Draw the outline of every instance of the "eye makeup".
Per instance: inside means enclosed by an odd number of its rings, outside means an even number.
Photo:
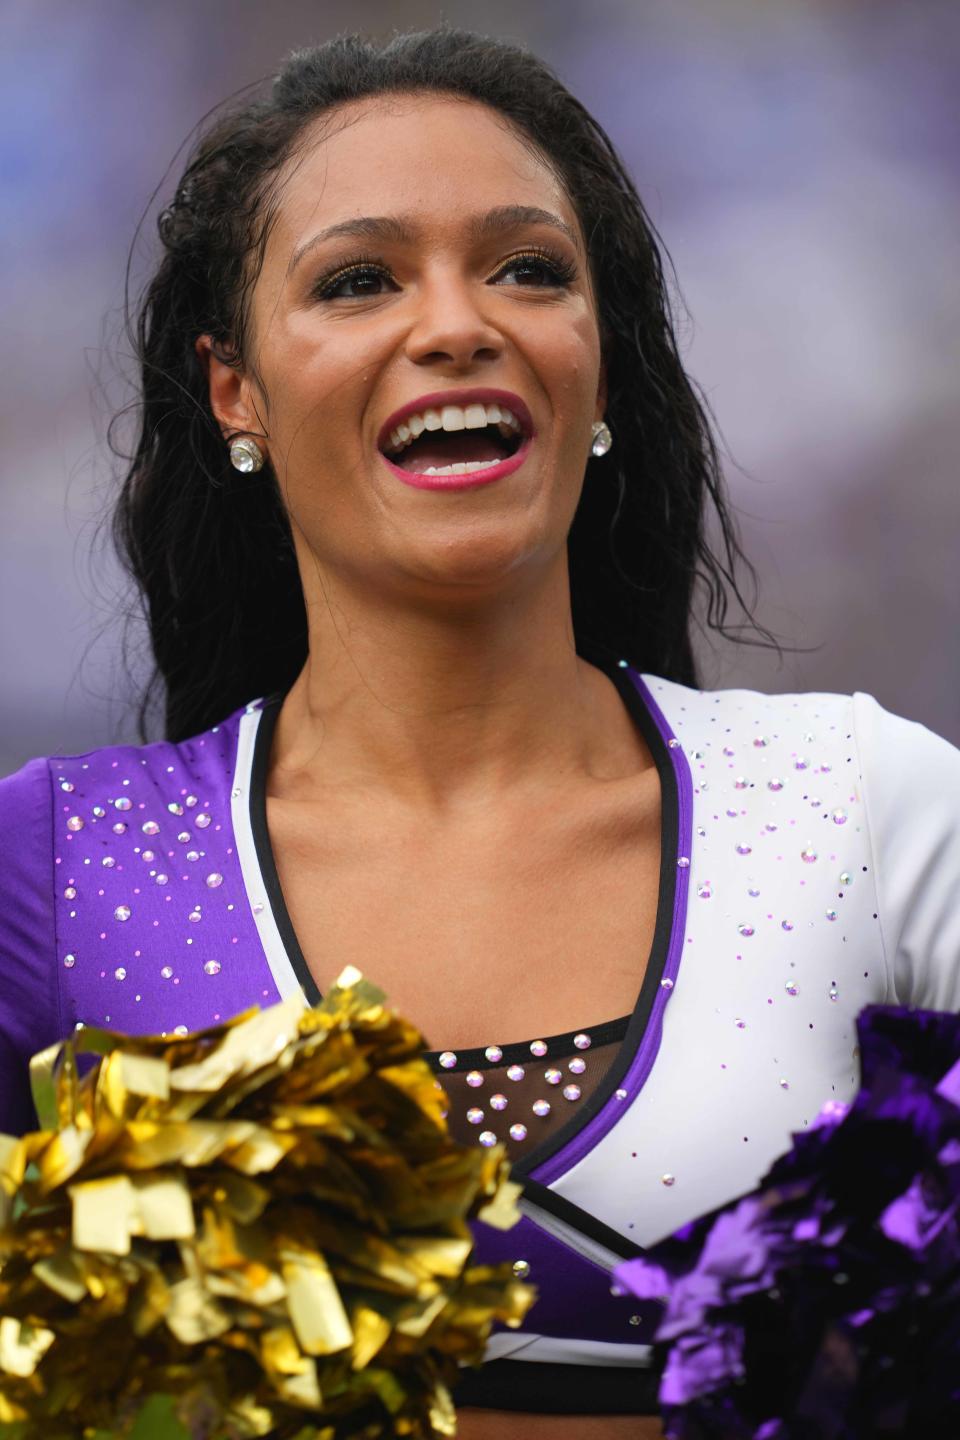
[[[501,263],[488,283],[494,283],[511,271],[523,266],[530,273],[537,273],[543,278],[530,287],[518,284],[519,288],[567,288],[576,277],[577,268],[566,256],[548,246],[527,249],[509,257]],[[341,264],[319,276],[310,289],[315,299],[326,300],[376,298],[374,294],[337,295],[338,289],[351,282],[362,283],[375,277],[394,284],[389,267],[380,255],[358,254],[345,264]]]

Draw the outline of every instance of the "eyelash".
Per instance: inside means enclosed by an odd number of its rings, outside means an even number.
[[[378,298],[367,296],[353,296],[337,297],[333,293],[337,288],[351,278],[372,273],[384,278],[391,278],[387,267],[377,257],[361,255],[345,267],[341,267],[332,273],[320,277],[312,288],[312,293],[315,298],[323,300],[341,298],[351,299]],[[500,277],[513,266],[526,262],[532,262],[553,273],[554,279],[542,288],[567,288],[576,277],[576,268],[565,256],[547,247],[525,251],[511,257],[500,267],[494,278]]]

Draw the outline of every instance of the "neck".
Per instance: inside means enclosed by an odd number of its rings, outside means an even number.
[[[627,778],[650,766],[650,756],[609,677],[576,655],[565,564],[550,585],[484,612],[456,613],[450,607],[396,614],[328,591],[323,604],[310,604],[309,658],[283,703],[273,740],[269,790],[274,795],[305,800],[381,796],[422,813],[467,814],[569,781]]]

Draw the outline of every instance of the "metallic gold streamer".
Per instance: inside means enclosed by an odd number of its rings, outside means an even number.
[[[144,1406],[174,1395],[175,1416],[190,1435],[277,1436],[279,1440],[427,1440],[456,1433],[450,1393],[460,1364],[479,1362],[493,1321],[518,1326],[534,1295],[506,1267],[471,1267],[470,1217],[505,1227],[516,1222],[519,1186],[510,1182],[502,1147],[486,1152],[453,1144],[442,1116],[443,1094],[421,1056],[422,1038],[357,971],[349,970],[321,1006],[309,1010],[298,997],[186,1037],[129,1037],[91,1027],[34,1057],[30,1074],[43,1129],[18,1139],[0,1135],[0,1423],[18,1423],[18,1440],[93,1440],[97,1431],[126,1437]],[[81,1051],[102,1057],[82,1079],[75,1060]]]

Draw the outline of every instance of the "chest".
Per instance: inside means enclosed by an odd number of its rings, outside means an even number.
[[[654,775],[624,792],[558,795],[542,805],[457,826],[405,822],[383,816],[321,817],[305,807],[268,801],[268,825],[284,900],[307,965],[322,992],[346,964],[355,964],[385,989],[392,1003],[419,1025],[431,1045],[441,1048],[516,1041],[535,1033],[560,1033],[631,1012],[641,985],[656,923],[660,861],[659,795]]]

